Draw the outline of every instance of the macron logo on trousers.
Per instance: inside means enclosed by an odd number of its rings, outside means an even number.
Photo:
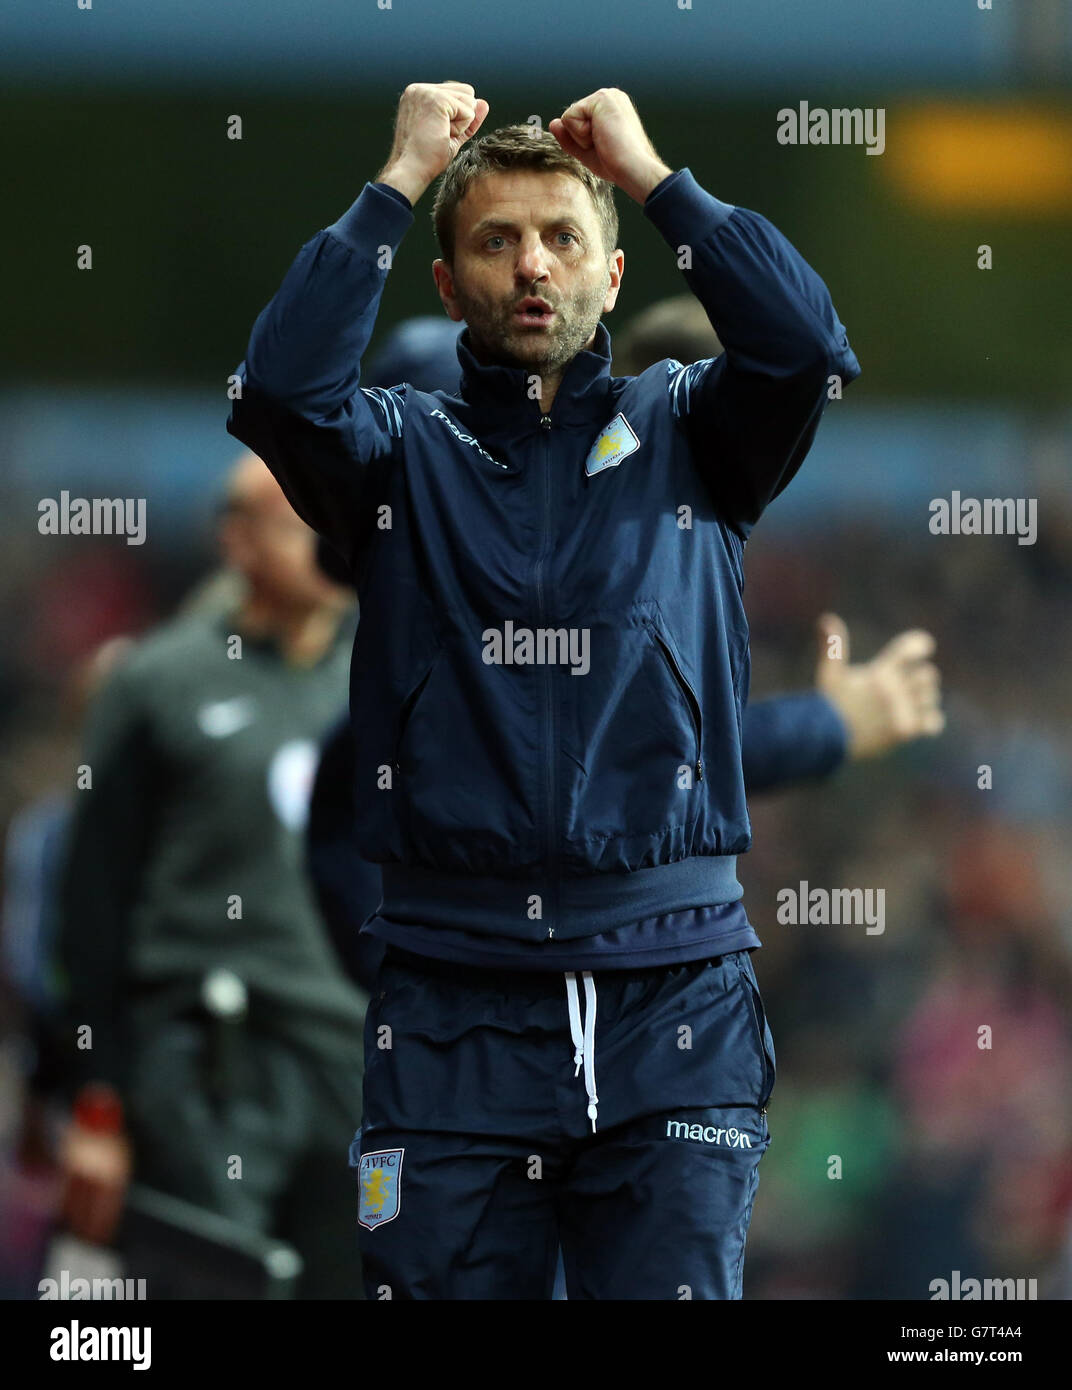
[[[735,1128],[724,1129],[679,1121],[667,1120],[666,1137],[688,1139],[722,1146],[724,1136],[728,1147],[752,1148],[752,1140],[748,1134]]]

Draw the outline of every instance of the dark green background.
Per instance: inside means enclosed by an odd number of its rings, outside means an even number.
[[[216,388],[242,355],[252,319],[273,293],[298,246],[339,215],[383,164],[390,145],[395,95],[362,104],[344,95],[264,94],[228,88],[187,93],[7,90],[0,101],[9,150],[3,234],[9,290],[1,363],[8,382],[138,382]],[[1072,362],[1069,340],[1072,230],[1069,219],[923,216],[897,203],[879,158],[858,147],[792,148],[775,141],[777,99],[677,107],[639,99],[638,106],[659,153],[673,168],[687,165],[711,193],[768,215],[824,275],[866,373],[857,389],[874,397],[909,396],[1055,405],[1067,401]],[[685,288],[668,249],[626,195],[619,195],[627,275],[611,327],[654,299]],[[434,254],[429,193],[422,199],[385,295],[378,334],[402,316],[440,312],[429,269]],[[534,88],[523,111],[506,91],[488,91],[492,125],[558,114],[554,92],[541,103]],[[840,87],[835,95],[809,91],[811,106],[886,105],[886,148],[897,139],[898,93],[853,96]],[[976,246],[991,243],[996,267],[988,273],[976,269]],[[93,272],[75,269],[75,247],[93,245]],[[233,112],[243,117],[243,140],[226,139],[226,119]]]

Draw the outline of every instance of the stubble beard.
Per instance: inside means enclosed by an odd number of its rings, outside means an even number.
[[[524,295],[518,294],[506,304],[468,297],[460,304],[478,357],[497,364],[524,369],[541,376],[561,372],[591,338],[599,323],[610,277],[606,283],[568,300],[559,301],[547,298],[557,312],[550,328],[519,327],[514,319],[515,305]],[[532,293],[534,297],[543,297],[537,287]]]

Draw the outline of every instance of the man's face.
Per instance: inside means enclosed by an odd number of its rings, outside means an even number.
[[[561,370],[581,350],[591,344],[600,316],[614,307],[624,266],[623,252],[605,253],[596,208],[584,184],[567,173],[518,170],[488,174],[474,181],[456,210],[454,265],[436,259],[432,270],[444,305],[453,321],[466,320],[477,360],[524,368],[538,374]],[[543,300],[553,311],[538,318],[519,313],[520,306],[529,297]]]
[[[221,528],[221,542],[226,561],[245,575],[255,595],[281,609],[303,610],[324,605],[341,605],[348,600],[347,591],[331,583],[316,563],[316,535],[295,513],[273,477],[259,460],[253,460],[235,488]]]

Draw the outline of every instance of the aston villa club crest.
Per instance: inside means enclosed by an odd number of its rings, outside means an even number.
[[[394,1219],[399,1214],[401,1193],[400,1183],[404,1149],[390,1149],[361,1155],[358,1172],[360,1188],[358,1224],[371,1231]]]
[[[586,475],[591,476],[608,468],[617,466],[621,460],[637,450],[640,446],[640,441],[622,413],[618,413],[598,435],[586,459],[585,468]]]

